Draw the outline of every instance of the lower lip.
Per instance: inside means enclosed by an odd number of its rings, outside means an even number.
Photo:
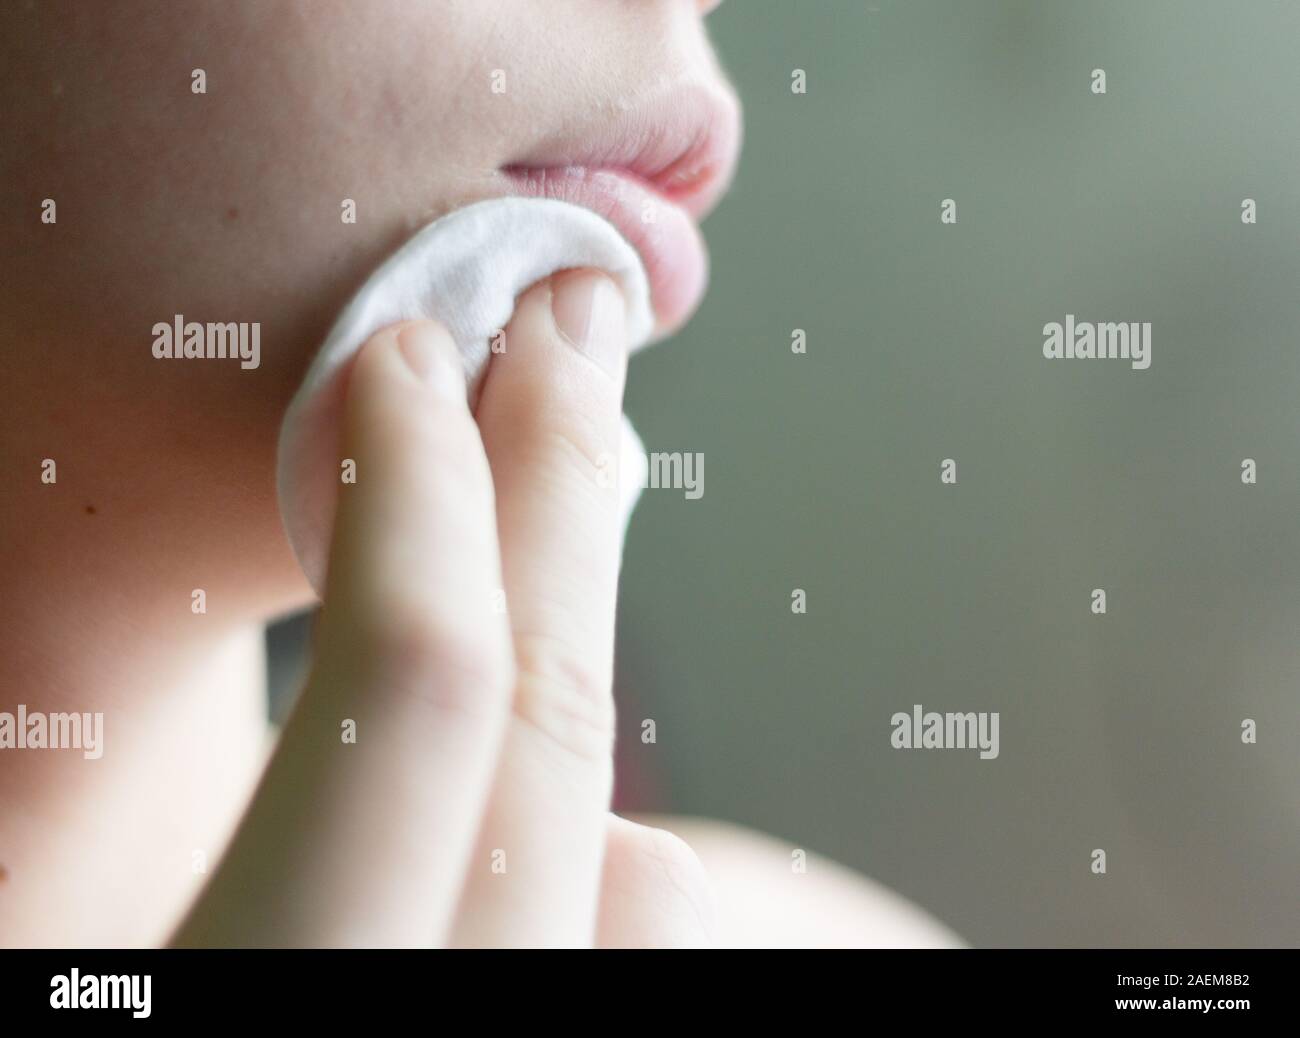
[[[558,199],[587,208],[609,221],[639,252],[647,272],[656,320],[656,334],[665,334],[681,326],[698,306],[707,285],[708,271],[707,253],[699,229],[690,214],[645,182],[619,170],[571,167],[540,169],[514,168],[503,171],[510,185],[510,194]]]

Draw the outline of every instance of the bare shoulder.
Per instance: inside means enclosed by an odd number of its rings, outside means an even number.
[[[716,899],[718,944],[734,947],[901,947],[964,948],[963,940],[923,910],[890,889],[842,865],[809,852],[798,870],[793,845],[736,825],[704,819],[673,816],[639,816],[637,821],[673,832],[692,847],[710,876]]]

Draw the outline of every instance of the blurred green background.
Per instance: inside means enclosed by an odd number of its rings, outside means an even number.
[[[630,529],[620,608],[620,734],[630,770],[660,783],[623,788],[624,802],[741,821],[856,866],[921,903],[977,945],[1294,945],[1300,942],[1300,522],[1300,334],[1300,4],[1270,2],[732,1],[710,18],[714,38],[746,105],[746,148],[734,192],[706,224],[714,261],[713,290],[685,332],[634,362],[627,406],[650,451],[703,451],[705,496],[648,490]],[[1001,757],[891,749],[889,716],[917,702],[929,709],[1001,711]],[[1153,364],[1043,360],[1041,326],[1070,312],[1082,319],[1153,322]],[[958,486],[940,485],[939,461],[958,460]],[[1089,613],[1091,588],[1108,590],[1108,615]],[[1241,485],[1242,458],[1259,461],[1259,485]],[[808,590],[808,615],[791,615],[790,590]],[[807,329],[808,355],[791,354],[791,329]],[[1258,200],[1258,225],[1240,223],[1244,197]],[[1258,721],[1259,745],[1242,745],[1240,722]],[[940,202],[957,201],[958,225],[940,225]],[[1092,849],[1107,850],[1108,875],[1090,873]],[[1091,69],[1106,69],[1108,94],[1090,93]],[[793,68],[807,70],[807,95],[791,94]],[[656,719],[657,743],[639,742],[644,717]]]

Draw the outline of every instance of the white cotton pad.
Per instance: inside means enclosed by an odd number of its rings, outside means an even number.
[[[435,318],[448,328],[464,360],[468,391],[473,398],[490,355],[490,339],[509,322],[517,296],[534,283],[564,268],[591,267],[606,271],[620,285],[627,303],[628,340],[633,350],[645,344],[654,328],[647,277],[636,250],[609,224],[589,210],[555,200],[510,197],[482,202],[454,211],[421,230],[375,271],[344,309],[327,336],[286,413],[280,431],[277,480],[281,518],[299,562],[317,593],[323,593],[334,514],[341,486],[340,432],[347,366],[363,343],[379,329],[408,319]],[[624,420],[620,477],[626,520],[640,491],[645,461],[638,438]]]

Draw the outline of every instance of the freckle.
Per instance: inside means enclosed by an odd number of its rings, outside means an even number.
[[[239,210],[235,207],[231,207],[226,212],[225,217],[228,222],[235,222],[239,217]]]
[[[0,883],[6,882],[8,878],[8,873],[6,868],[2,865],[0,865]]]
[[[85,510],[86,514],[91,515],[97,514],[94,505],[86,505]]]

